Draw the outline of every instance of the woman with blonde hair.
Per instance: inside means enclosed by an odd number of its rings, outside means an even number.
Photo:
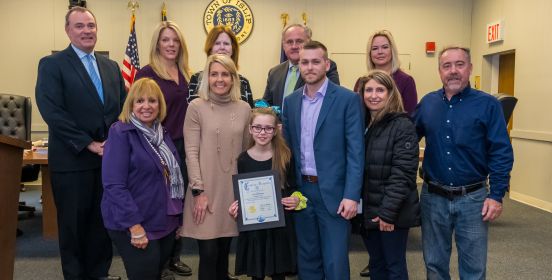
[[[391,76],[383,71],[375,70],[370,72],[359,80],[359,93],[363,100],[367,112],[366,117],[364,186],[362,191],[363,205],[363,232],[362,237],[370,256],[369,268],[371,279],[408,279],[408,274],[406,260],[406,250],[409,228],[420,225],[420,210],[416,179],[419,153],[418,140],[414,124],[404,110],[401,96]]]
[[[372,34],[368,40],[366,54],[366,64],[368,72],[375,70],[382,70],[391,76],[396,84],[402,98],[404,109],[410,114],[412,114],[417,104],[417,93],[414,79],[409,75],[400,69],[399,55],[396,44],[390,31],[384,30],[380,30]],[[360,77],[355,84],[354,91],[358,93]]]
[[[101,207],[105,227],[122,258],[129,279],[159,279],[163,268],[170,255],[176,232],[182,220],[182,207],[184,192],[184,181],[180,171],[180,158],[168,132],[164,129],[161,123],[166,116],[166,105],[160,89],[156,82],[148,78],[143,78],[134,83],[124,104],[118,121],[111,126],[105,146],[103,157],[102,179],[104,188]]]
[[[236,67],[232,59],[228,55],[215,54],[208,57],[198,92],[199,98],[194,99],[189,105],[184,124],[184,130],[186,158],[189,180],[189,185],[184,205],[184,225],[181,232],[183,236],[193,238],[198,241],[199,254],[199,264],[198,279],[202,280],[209,279],[218,280],[227,278],[228,268],[228,260],[231,238],[238,235],[236,222],[227,212],[228,206],[234,201],[232,175],[237,173],[237,158],[247,145],[250,109],[249,105],[240,98],[240,82]]]
[[[191,71],[188,65],[188,51],[186,43],[178,25],[174,22],[170,21],[165,21],[158,24],[153,34],[150,47],[150,63],[144,67],[137,73],[136,78],[148,77],[154,80],[158,84],[161,89],[167,104],[167,117],[163,120],[163,125],[169,132],[170,136],[178,150],[178,153],[183,162],[180,168],[187,186],[187,176],[186,167],[184,161],[185,155],[184,151],[183,130],[184,119],[187,111],[188,83],[190,79]],[[180,253],[182,245],[182,240],[177,240],[174,244],[172,255],[168,264],[168,268],[178,274],[184,276],[188,276],[192,274],[191,268],[184,263],[180,261]]]
[[[204,48],[204,52],[208,56],[215,54],[223,54],[229,56],[233,61],[236,66],[236,69],[239,69],[238,59],[239,61],[239,45],[237,39],[231,29],[224,25],[217,25],[210,30],[207,36]],[[253,108],[253,100],[251,87],[248,80],[242,75],[238,74],[240,86],[241,99],[247,102]],[[201,82],[202,75],[202,71],[196,73],[190,78],[189,93],[188,102],[198,97],[198,89]]]

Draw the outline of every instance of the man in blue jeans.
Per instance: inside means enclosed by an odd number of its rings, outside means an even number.
[[[442,89],[427,94],[420,102],[414,115],[419,138],[425,137],[426,145],[423,165],[424,181],[421,197],[422,235],[423,253],[428,279],[450,279],[449,266],[453,233],[458,253],[459,273],[461,279],[485,279],[486,271],[488,223],[499,217],[502,211],[502,199],[509,185],[510,173],[513,163],[513,153],[501,107],[497,99],[488,94],[470,87],[469,78],[472,68],[469,49],[461,47],[448,47],[439,53],[439,72],[443,85]]]

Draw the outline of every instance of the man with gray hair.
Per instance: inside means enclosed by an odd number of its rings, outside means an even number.
[[[288,60],[274,67],[269,71],[265,91],[263,98],[271,105],[276,106],[282,106],[284,98],[305,84],[299,72],[298,64],[299,60],[299,53],[305,43],[311,41],[312,32],[310,28],[301,24],[291,24],[284,29],[282,33],[282,45],[285,54]],[[338,85],[340,84],[336,63],[330,60],[330,69],[325,73],[329,80]]]
[[[469,49],[461,47],[448,47],[439,53],[439,74],[444,87],[423,97],[416,109],[414,118],[419,138],[425,137],[426,145],[423,164],[423,186],[421,196],[422,236],[422,244],[428,279],[450,279],[449,266],[453,233],[456,242],[460,279],[486,279],[486,269],[488,229],[489,223],[499,217],[502,211],[502,199],[509,185],[510,173],[513,163],[513,153],[501,106],[497,99],[487,93],[471,88],[469,79],[472,69]]]

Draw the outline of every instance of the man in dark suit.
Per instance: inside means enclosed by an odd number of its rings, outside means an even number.
[[[270,69],[263,99],[267,101],[270,105],[278,106],[282,106],[283,99],[297,89],[303,86],[305,83],[298,71],[299,53],[305,43],[307,43],[311,40],[312,32],[307,26],[299,24],[293,24],[286,27],[282,33],[282,45],[286,56],[288,60]],[[330,81],[338,85],[340,84],[336,63],[330,60],[330,66],[326,74]]]
[[[318,280],[327,279],[332,280],[349,279],[348,249],[350,232],[350,219],[357,214],[357,204],[360,199],[364,159],[363,122],[361,100],[358,95],[329,81],[325,74],[330,67],[326,46],[316,41],[306,43],[301,51],[299,64],[301,75],[305,82],[305,86],[297,90],[284,100],[283,122],[284,134],[292,152],[296,170],[298,188],[308,199],[307,208],[294,214],[298,246],[298,270],[300,279]]]
[[[101,157],[103,153],[103,147],[110,125],[117,120],[126,96],[124,85],[120,70],[116,63],[94,52],[96,41],[96,20],[92,12],[85,8],[75,7],[68,11],[65,19],[65,30],[71,42],[70,46],[64,50],[41,59],[39,63],[36,90],[36,101],[42,116],[49,128],[49,162],[54,199],[57,209],[60,252],[64,279],[119,279],[108,275],[112,256],[112,245],[103,224],[100,206],[103,190],[101,180]]]

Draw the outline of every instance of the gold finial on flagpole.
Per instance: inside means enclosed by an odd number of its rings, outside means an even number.
[[[167,16],[166,1],[163,1],[161,14],[162,20],[162,21],[166,21],[167,20]]]
[[[280,15],[282,21],[283,27],[286,27],[287,26],[288,18],[289,20],[289,15],[286,13],[282,13],[281,16]]]
[[[306,27],[307,23],[307,15],[304,11],[302,14],[303,25],[304,24]]]
[[[127,8],[131,10],[132,14],[136,13],[135,12],[139,7],[139,3],[137,1],[133,0],[129,0],[127,6]]]

